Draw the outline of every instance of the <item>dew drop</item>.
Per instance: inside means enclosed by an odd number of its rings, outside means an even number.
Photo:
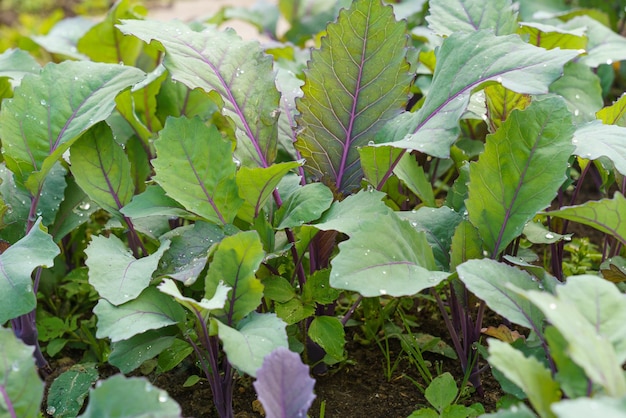
[[[81,210],[86,211],[90,209],[90,204],[89,202],[85,202],[81,204],[77,207]]]
[[[386,295],[387,293],[386,289],[380,289],[379,291],[381,295]]]
[[[42,99],[41,98],[40,103],[42,106],[46,106],[47,104],[46,100]]]
[[[557,307],[556,303],[550,303],[549,305],[549,309],[554,310],[558,309],[557,308]]]
[[[54,415],[56,412],[56,408],[54,406],[50,406],[46,409],[46,413],[50,415]]]
[[[166,402],[168,398],[166,393],[161,392],[158,397],[158,401],[162,403]]]
[[[580,113],[579,109],[575,109],[574,112],[574,114],[575,116],[579,116]]]
[[[553,239],[554,237],[555,236],[551,233],[546,233],[545,238],[548,239]]]
[[[503,80],[502,77],[498,76],[496,80],[498,83],[502,83]]]
[[[613,64],[613,60],[611,59],[607,59],[606,63],[607,65],[611,65]]]

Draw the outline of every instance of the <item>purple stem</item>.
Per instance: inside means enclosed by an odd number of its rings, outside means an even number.
[[[14,408],[10,398],[7,392],[6,391],[6,386],[4,385],[0,385],[0,394],[1,394],[5,404],[11,417],[12,418],[17,418],[17,416]]]

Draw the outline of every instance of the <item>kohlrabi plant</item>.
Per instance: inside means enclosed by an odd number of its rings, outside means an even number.
[[[574,221],[602,233],[600,273],[610,281],[624,282],[626,155],[624,148],[626,98],[612,89],[619,62],[626,59],[626,40],[617,32],[619,20],[594,9],[572,10],[562,3],[544,11],[535,1],[435,0],[387,4],[379,0],[284,0],[249,13],[229,7],[209,22],[157,22],[145,18],[146,9],[127,0],[119,0],[101,22],[81,18],[62,20],[46,34],[31,38],[51,60],[43,66],[23,50],[8,50],[0,56],[0,138],[2,142],[0,236],[9,247],[0,255],[0,324],[10,323],[13,334],[32,347],[38,368],[45,371],[47,360],[39,345],[38,325],[44,332],[48,356],[74,344],[91,347],[90,363],[106,361],[127,375],[150,361],[156,373],[165,373],[193,354],[210,385],[219,417],[233,417],[233,382],[238,373],[257,377],[259,396],[277,416],[305,415],[312,399],[303,367],[288,373],[276,365],[288,346],[318,372],[346,359],[344,327],[365,297],[371,303],[430,292],[440,310],[454,350],[471,385],[480,392],[483,319],[488,307],[502,316],[507,330],[514,324],[531,329],[524,343],[544,359],[551,377],[562,371],[564,352],[590,356],[596,345],[573,345],[555,317],[545,312],[570,284],[563,272],[565,247]],[[130,396],[118,382],[150,392],[166,406],[164,416],[179,414],[164,395],[139,381],[116,376],[92,390],[85,417],[115,414],[106,399]],[[248,19],[274,41],[266,45],[241,39],[232,29],[220,30],[211,23],[234,17]],[[57,282],[86,295],[83,316],[59,310],[49,295]],[[266,390],[271,380],[284,377],[307,388],[303,397],[275,409],[287,395]],[[95,376],[88,365],[72,401],[84,399]],[[600,200],[580,202],[580,190],[591,181],[603,192]],[[284,35],[276,33],[276,21],[281,12],[291,26]],[[454,408],[449,396],[434,402],[438,414]],[[604,394],[617,399],[623,397],[618,377]],[[549,416],[543,400],[527,394],[537,413]],[[526,391],[534,390],[511,371],[502,374]],[[592,384],[602,384],[581,361],[574,360]],[[496,369],[499,346],[494,343],[489,356]],[[531,263],[542,253],[548,270]],[[13,387],[1,393],[12,400]],[[618,355],[610,370],[624,362]],[[58,400],[50,408],[64,408]]]

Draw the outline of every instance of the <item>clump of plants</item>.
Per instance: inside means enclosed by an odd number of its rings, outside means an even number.
[[[367,312],[386,312],[379,301],[430,296],[442,315],[448,337],[470,385],[481,394],[481,357],[490,363],[504,390],[533,408],[513,400],[494,416],[580,417],[586,409],[618,410],[626,398],[623,309],[626,167],[623,81],[620,62],[626,59],[626,40],[620,35],[625,13],[592,1],[574,5],[556,2],[548,9],[532,1],[437,0],[416,2],[286,0],[249,11],[228,7],[209,21],[164,23],[147,20],[145,8],[128,0],[119,0],[102,21],[61,20],[48,33],[31,37],[45,63],[17,48],[0,54],[1,225],[0,324],[3,359],[0,409],[12,416],[37,416],[44,390],[35,368],[45,374],[49,359],[69,348],[83,352],[83,362],[60,376],[49,388],[46,412],[53,416],[77,416],[90,397],[82,416],[180,416],[180,406],[143,378],[124,376],[133,373],[167,373],[191,356],[210,385],[218,416],[233,417],[233,385],[237,375],[250,375],[269,416],[305,416],[314,396],[306,362],[316,374],[346,359],[344,326],[363,311],[365,328],[372,324]],[[410,327],[397,334],[425,381],[420,386],[430,406],[415,411],[411,416],[478,416],[483,406],[457,404],[466,386],[447,375],[432,376],[415,345]],[[247,19],[273,41],[261,45],[213,25],[234,17]],[[598,242],[572,241],[572,223],[598,231]],[[581,189],[591,181],[603,197],[581,202]],[[96,365],[107,362],[122,373],[101,381]],[[482,321],[488,308],[502,317],[502,326],[485,328]],[[275,32],[280,14],[291,26],[285,34]]]

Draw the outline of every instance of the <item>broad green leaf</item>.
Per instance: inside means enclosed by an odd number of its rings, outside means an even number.
[[[616,398],[604,396],[599,396],[592,398],[567,399],[553,405],[552,408],[558,418],[587,418],[593,416],[608,418],[622,418],[626,409],[626,397]]]
[[[425,207],[409,212],[399,212],[398,215],[403,219],[408,220],[417,231],[424,232],[433,252],[438,268],[444,271],[449,271],[450,259],[450,247],[455,230],[462,220],[461,216],[450,208],[445,206],[438,208],[431,208]]]
[[[36,302],[31,275],[36,266],[49,267],[53,265],[54,259],[60,252],[50,235],[46,233],[46,229],[41,223],[41,218],[39,218],[25,237],[12,245],[0,255],[0,324],[31,311],[36,307]]]
[[[623,140],[626,133],[626,128],[621,126],[604,124],[599,121],[593,121],[577,128],[575,132],[572,141],[575,147],[574,154],[590,160],[594,160],[603,157],[609,158],[613,163],[617,171],[626,176],[626,141]]]
[[[205,298],[199,301],[188,297],[183,296],[173,280],[168,279],[164,279],[162,283],[157,286],[160,291],[171,296],[179,303],[188,309],[192,312],[200,312],[204,310],[209,311],[215,310],[223,308],[226,302],[228,294],[228,292],[232,289],[220,282],[217,287],[212,298],[209,300]]]
[[[621,221],[621,217],[626,211],[626,198],[617,191],[612,199],[604,199],[597,201],[590,201],[578,206],[563,207],[562,209],[555,211],[550,211],[549,215],[588,225],[598,230],[611,235],[621,242],[626,244],[626,222]]]
[[[571,116],[562,99],[555,96],[536,100],[523,111],[514,111],[495,134],[488,135],[484,152],[476,163],[470,165],[469,197],[466,204],[470,220],[479,231],[486,247],[494,258],[515,238],[520,235],[525,224],[539,211],[548,207],[564,180],[570,154],[572,150],[571,137],[574,129],[571,123]]]
[[[174,335],[164,335],[163,330],[150,330],[146,332],[132,337],[128,339],[112,343],[112,350],[108,358],[108,362],[119,369],[123,373],[127,374],[141,366],[146,361],[153,358],[172,345],[175,339]]]
[[[81,409],[92,385],[98,380],[99,376],[95,363],[82,364],[80,363],[72,366],[55,379],[50,386],[47,398],[47,405],[46,412],[55,417],[73,417],[77,416]]]
[[[244,199],[245,203],[240,210],[239,217],[250,222],[257,217],[259,213],[272,194],[274,190],[284,176],[290,171],[300,166],[301,162],[287,162],[270,165],[269,167],[256,167],[252,168],[246,167],[240,167],[236,175],[236,180],[240,196]]]
[[[286,278],[279,276],[272,276],[263,281],[264,289],[264,297],[280,303],[284,303],[294,298],[296,294],[294,287]]]
[[[438,51],[436,67],[429,93],[419,111],[412,113],[405,113],[398,117],[379,134],[386,141],[385,145],[390,145],[411,150],[419,150],[435,157],[448,158],[450,146],[456,140],[459,133],[458,121],[468,105],[471,93],[487,82],[497,82],[516,93],[539,94],[547,93],[549,85],[561,75],[563,65],[577,55],[577,51],[557,50],[546,50],[529,45],[521,40],[517,35],[495,36],[492,32],[483,30],[469,33],[457,32],[445,39]]]
[[[12,244],[23,238],[26,232],[27,222],[32,202],[32,196],[20,185],[16,184],[14,175],[4,164],[0,164],[0,194],[2,198],[1,210],[2,220],[0,223],[0,237],[6,241]]]
[[[341,322],[337,317],[325,316],[316,316],[311,322],[308,329],[308,335],[310,339],[324,349],[326,353],[325,362],[329,364],[339,362],[346,357],[344,352],[345,338],[345,333],[344,328]]]
[[[195,216],[186,210],[175,200],[167,196],[164,190],[157,185],[149,185],[143,193],[133,196],[131,201],[120,210],[122,214],[131,218],[137,218],[160,215],[164,216],[188,218]]]
[[[44,385],[38,374],[33,355],[34,347],[26,345],[14,335],[10,329],[0,327],[0,365],[0,393],[2,393],[2,402],[0,402],[0,417],[14,417],[35,418],[40,416],[40,406],[44,392]]]
[[[90,390],[88,407],[79,418],[120,417],[141,417],[164,418],[179,418],[181,414],[181,408],[174,400],[170,398],[167,392],[152,385],[147,379],[135,377],[128,378],[122,375],[115,375],[101,382]]]
[[[473,259],[479,259],[483,258],[482,241],[478,231],[468,220],[464,219],[458,224],[451,240],[450,249],[450,271],[455,271],[457,267],[466,261]]]
[[[163,351],[158,358],[157,373],[164,373],[172,369],[178,365],[193,352],[193,347],[186,341],[179,339],[175,339],[171,346]]]
[[[574,398],[586,396],[589,388],[589,381],[583,368],[577,365],[570,357],[568,350],[569,344],[557,329],[553,326],[548,326],[544,332],[545,338],[549,348],[551,357],[558,373],[554,376],[565,396],[569,398]]]
[[[81,60],[86,60],[90,58],[77,50],[77,42],[95,25],[94,20],[78,16],[64,19],[55,24],[53,28],[45,35],[39,35],[31,36],[31,39],[52,54],[58,54],[72,59]]]
[[[439,35],[444,37],[460,31],[467,32],[490,28],[496,35],[509,35],[515,33],[517,26],[517,14],[513,9],[511,0],[440,0],[429,3],[429,14],[426,18],[429,28]]]
[[[502,408],[495,412],[488,414],[480,415],[488,418],[537,418],[537,416],[527,405],[523,403],[519,403],[512,406],[507,409]]]
[[[388,215],[392,213],[391,209],[385,205],[382,201],[384,194],[378,191],[368,190],[349,196],[342,201],[334,202],[328,211],[320,218],[319,222],[312,225],[321,230],[334,230],[351,235],[364,229],[364,223],[368,222],[375,217]]]
[[[61,198],[64,194],[65,189],[67,185],[66,179],[67,169],[58,161],[50,170],[43,184],[38,203],[36,212],[37,216],[42,216],[42,223],[45,225],[53,225],[56,216],[59,210],[62,200]]]
[[[596,117],[600,120],[605,124],[610,125],[617,125],[622,127],[626,126],[626,92],[622,96],[611,105],[603,108],[596,113]]]
[[[159,260],[164,252],[169,248],[169,241],[165,241],[155,253],[140,259],[136,259],[122,241],[112,234],[109,238],[102,236],[94,236],[85,253],[87,257],[86,264],[89,269],[89,282],[98,291],[99,295],[115,306],[120,305],[136,298],[149,285],[152,278],[152,273],[156,270]]]
[[[224,140],[214,125],[207,126],[199,119],[169,118],[155,143],[157,158],[151,162],[156,172],[154,179],[166,191],[167,195],[175,199],[189,210],[211,222],[224,224],[231,223],[243,201],[239,198],[235,179],[236,165],[232,159],[231,144]]]
[[[509,287],[510,283],[519,289],[532,290],[540,290],[540,285],[528,273],[500,262],[489,259],[482,259],[478,260],[470,260],[456,267],[460,279],[472,293],[482,300],[495,312],[514,323],[532,329],[540,335],[542,331],[544,316],[540,310],[517,292]]]
[[[456,398],[458,391],[457,385],[455,379],[448,371],[434,378],[426,389],[424,395],[431,405],[438,411],[443,412],[444,409],[452,404]]]
[[[94,61],[121,64],[134,65],[141,51],[143,45],[142,42],[135,38],[126,36],[115,26],[121,19],[139,19],[147,14],[147,10],[138,3],[131,0],[122,0],[116,2],[103,20],[92,26],[78,42],[77,47],[80,52]]]
[[[340,8],[348,8],[351,0],[299,0],[294,2],[293,0],[279,0],[278,3],[280,12],[290,24],[290,28],[285,35],[285,38],[297,45],[303,44],[312,38],[311,36],[322,32],[328,23],[335,20]]]
[[[231,288],[229,296],[224,309],[228,314],[229,320],[238,321],[258,307],[263,296],[263,286],[255,274],[265,256],[261,242],[255,231],[246,231],[224,238],[220,243],[210,264],[205,283],[205,294],[207,298],[212,298],[222,282]]]
[[[458,177],[448,192],[445,201],[445,205],[450,207],[460,213],[464,213],[466,209],[465,204],[467,197],[468,191],[469,173],[470,171],[468,162],[464,162],[458,169]]]
[[[162,84],[156,99],[159,105],[157,108],[157,114],[163,124],[168,116],[178,117],[183,116],[191,117],[198,116],[204,121],[208,120],[217,110],[217,106],[208,93],[200,88],[194,89],[190,89],[184,84],[173,81],[170,74],[167,79]]]
[[[236,157],[246,165],[266,167],[273,163],[276,157],[276,123],[278,118],[279,94],[276,88],[272,68],[272,61],[260,48],[258,42],[244,41],[232,30],[220,31],[213,28],[208,28],[201,32],[195,32],[181,22],[133,21],[127,20],[118,26],[123,33],[133,35],[147,42],[155,40],[162,44],[166,52],[164,64],[174,79],[183,83],[192,89],[201,88],[207,92],[216,91],[223,99],[224,113],[236,123],[237,146]]]
[[[389,146],[377,147],[367,146],[358,148],[362,168],[365,179],[375,188],[379,190],[388,178],[390,170],[402,156],[402,150]]]
[[[582,55],[577,61],[590,67],[595,68],[602,64],[609,64],[626,59],[626,39],[591,17],[582,15],[575,17],[565,23],[562,27],[569,30],[574,30],[584,28],[588,39],[586,50],[586,54]]]
[[[622,312],[626,304],[616,288],[609,291],[608,287],[613,285],[596,276],[586,275],[569,277],[565,285],[558,287],[556,297],[546,292],[528,291],[523,293],[531,302],[541,309],[550,323],[556,327],[569,344],[568,352],[573,361],[583,368],[592,381],[602,386],[607,394],[616,397],[626,396],[626,379],[621,366],[626,354],[623,341],[616,341],[617,348],[612,343],[618,338],[623,339],[625,326],[616,323],[618,317],[610,318],[613,309],[618,308]],[[583,312],[591,308],[595,312]],[[581,301],[581,295],[587,300]],[[607,307],[603,306],[606,299]],[[619,354],[615,351],[619,348]]]
[[[29,74],[39,74],[41,70],[41,67],[34,57],[25,51],[18,49],[9,49],[0,54],[0,77],[8,77],[19,83],[23,77]]]
[[[564,235],[549,231],[544,225],[539,222],[530,221],[526,224],[523,230],[523,234],[528,240],[530,242],[534,244],[551,244],[563,240],[567,241],[571,241],[572,234],[566,234]]]
[[[329,285],[330,269],[324,269],[322,270],[318,270],[308,277],[306,282],[302,290],[302,299],[307,302],[315,302],[323,305],[335,303],[341,292],[338,290],[333,288]]]
[[[290,194],[275,215],[275,222],[278,224],[277,229],[293,228],[318,219],[331,205],[333,201],[333,194],[331,190],[323,184],[319,183],[312,183],[297,189],[294,193]]]
[[[544,48],[549,50],[554,48],[580,50],[587,46],[587,39],[585,35],[585,31],[582,27],[569,30],[564,29],[559,27],[541,23],[531,22],[521,22],[517,31],[522,37],[528,36],[528,42],[532,45]]]
[[[518,109],[523,110],[530,104],[531,100],[529,95],[517,93],[498,84],[486,86],[484,91],[486,100],[488,115],[489,117],[488,122],[492,124],[493,131],[499,128],[508,117],[513,110]]]
[[[558,384],[554,381],[549,370],[538,360],[533,357],[526,357],[519,351],[513,348],[510,344],[494,339],[489,339],[489,363],[501,371],[504,375],[518,386],[524,390],[532,406],[542,418],[551,418],[555,417],[550,408],[552,404],[560,400],[561,396]]]
[[[134,193],[134,186],[130,171],[130,164],[124,150],[115,142],[111,130],[105,122],[100,122],[86,133],[71,146],[70,153],[71,169],[77,184],[82,188],[89,197],[101,207],[113,214],[119,214],[120,209],[131,201]]]
[[[49,232],[53,237],[55,242],[59,242],[69,233],[90,219],[91,214],[98,209],[98,205],[92,202],[81,188],[76,183],[74,177],[67,177],[67,186],[61,203],[55,219],[49,228]]]
[[[15,98],[4,101],[0,114],[0,134],[3,144],[3,154],[8,168],[16,174],[16,182],[27,186],[31,194],[37,194],[48,172],[75,140],[90,127],[108,117],[113,109],[115,96],[122,90],[143,79],[143,72],[136,68],[102,63],[66,61],[60,64],[48,64],[42,71],[40,76],[28,76],[23,79],[21,85],[15,89]],[[40,99],[33,103],[33,97]]]
[[[578,62],[571,62],[565,65],[563,76],[550,85],[550,92],[555,93],[561,96],[565,99],[568,109],[573,113],[573,120],[576,125],[586,122],[592,121],[596,119],[595,113],[603,107],[602,90],[598,76],[588,67]]]
[[[280,107],[280,113],[278,121],[278,146],[282,149],[295,160],[299,158],[294,146],[297,137],[295,132],[296,124],[295,118],[298,113],[296,106],[296,101],[298,97],[302,97],[302,92],[301,88],[304,83],[292,69],[284,69],[278,66],[276,77],[276,85],[281,94]],[[305,50],[298,55],[303,56],[302,60],[304,66],[311,53],[307,50]],[[297,55],[298,50],[294,47],[287,47]],[[278,57],[276,64],[279,65]]]
[[[185,310],[168,295],[162,293],[154,287],[149,287],[137,298],[119,306],[113,305],[104,299],[100,299],[93,311],[98,318],[98,328],[96,334],[97,339],[108,337],[113,342],[129,339],[135,335],[143,333],[151,329],[158,329],[179,323],[185,319]]]
[[[349,10],[341,10],[338,20],[327,27],[327,36],[322,39],[321,49],[313,51],[306,75],[306,80],[302,89],[305,95],[296,102],[300,114],[297,119],[298,129],[302,130],[295,145],[306,160],[305,167],[312,177],[333,185],[338,191],[348,194],[359,188],[362,176],[357,147],[367,145],[383,125],[399,113],[407,100],[409,85],[412,79],[405,56],[407,45],[405,22],[396,22],[391,6],[383,6],[379,0],[355,0]]]
[[[359,228],[350,232],[350,239],[339,244],[340,253],[332,260],[332,271],[329,283],[335,288],[356,291],[367,298],[381,295],[402,296],[414,295],[424,289],[435,286],[447,277],[447,273],[432,271],[436,269],[433,253],[424,233],[416,231],[407,221],[403,221],[393,213],[368,217],[360,222]]]
[[[405,153],[393,170],[394,174],[416,195],[419,197],[426,206],[436,207],[435,199],[432,186],[429,180],[426,176],[422,167],[418,163],[413,156]],[[399,150],[395,149],[397,153]]]
[[[285,330],[286,324],[274,314],[269,313],[263,314],[252,312],[249,316],[239,322],[237,329],[230,327],[217,320],[219,338],[223,344],[223,349],[228,359],[229,363],[239,370],[255,378],[257,370],[262,366],[264,358],[278,347],[288,347],[287,335]]]

